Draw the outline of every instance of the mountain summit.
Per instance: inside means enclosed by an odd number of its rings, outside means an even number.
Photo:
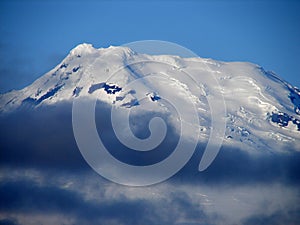
[[[179,102],[188,100],[193,102],[197,107],[199,119],[200,140],[206,141],[210,132],[211,112],[207,99],[217,97],[217,91],[223,95],[226,107],[226,131],[223,144],[258,151],[287,151],[287,149],[300,149],[300,90],[283,80],[273,73],[265,71],[262,67],[250,63],[238,62],[221,62],[210,59],[196,58],[182,58],[178,56],[166,55],[149,55],[137,53],[126,47],[112,47],[96,49],[91,44],[80,44],[72,50],[62,62],[53,69],[23,89],[11,91],[0,96],[0,112],[5,114],[19,109],[34,110],[40,107],[52,106],[64,102],[71,102],[75,99],[81,97],[96,99],[112,106],[128,109],[142,109],[142,100],[153,104],[153,110],[164,111],[166,107],[162,93],[167,92],[171,95],[176,95]],[[192,79],[185,77],[190,73],[199,76],[204,81],[199,83],[193,83]],[[154,79],[147,78],[148,75],[163,76],[169,83]],[[219,82],[219,87],[205,79],[212,76]],[[134,85],[128,85],[139,79],[144,81]]]

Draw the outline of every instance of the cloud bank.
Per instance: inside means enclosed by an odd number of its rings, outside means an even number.
[[[63,103],[59,105],[34,109],[22,109],[10,114],[2,114],[0,120],[0,144],[1,150],[0,163],[1,167],[0,180],[0,224],[154,224],[225,224],[260,224],[294,224],[300,220],[299,209],[300,163],[300,154],[291,149],[287,149],[287,153],[277,154],[263,152],[259,153],[246,152],[241,149],[224,147],[214,162],[206,171],[199,173],[197,169],[205,145],[199,143],[196,151],[190,162],[177,174],[165,182],[147,187],[137,188],[123,186],[112,183],[102,178],[89,167],[82,157],[78,149],[72,132],[71,113],[71,105]],[[168,134],[160,147],[151,154],[144,155],[131,152],[120,144],[112,131],[109,119],[109,108],[100,104],[101,116],[96,118],[99,134],[105,142],[109,149],[115,149],[114,156],[125,162],[138,165],[160,161],[171,153],[164,150],[177,144],[176,131],[169,125]],[[134,128],[136,133],[144,138],[148,135],[148,130],[141,127],[148,125],[146,118],[141,118],[144,122],[138,127]]]

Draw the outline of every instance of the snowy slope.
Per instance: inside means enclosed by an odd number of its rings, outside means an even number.
[[[21,90],[13,91],[0,96],[0,112],[8,113],[19,108],[34,108],[66,101],[71,103],[74,99],[82,97],[94,98],[112,105],[127,109],[143,110],[143,101],[153,104],[151,109],[163,112],[168,112],[164,99],[163,93],[176,96],[178,102],[192,101],[197,107],[199,119],[199,124],[194,124],[200,131],[200,141],[207,141],[210,132],[211,118],[211,113],[207,98],[217,96],[218,91],[223,94],[226,106],[226,133],[223,143],[249,150],[262,151],[288,151],[289,147],[300,151],[300,90],[287,83],[271,72],[264,71],[262,67],[250,63],[234,62],[230,63],[200,58],[183,58],[168,55],[154,56],[136,53],[125,47],[114,47],[95,49],[89,44],[81,44],[72,50],[69,54],[60,64],[30,85]],[[203,81],[195,84],[190,77],[184,75],[191,73],[200,76]],[[213,83],[208,81],[210,76],[215,76],[220,85],[220,89]],[[188,109],[184,109],[184,113],[190,113]],[[160,76],[165,80],[154,79]],[[140,79],[142,82],[133,82]]]

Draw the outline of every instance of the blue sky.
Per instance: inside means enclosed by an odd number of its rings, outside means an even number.
[[[0,92],[5,92],[11,89],[19,89],[29,84],[59,63],[74,46],[83,42],[91,43],[96,47],[106,47],[110,45],[119,45],[133,41],[153,39],[171,41],[189,48],[201,57],[211,58],[226,61],[248,61],[259,64],[267,70],[273,70],[284,79],[296,86],[300,87],[299,63],[300,59],[300,1],[180,1],[61,1],[14,1],[2,0],[0,4]]]
[[[25,224],[70,224],[74,225],[107,224],[242,224],[250,225],[269,224],[297,224],[300,219],[300,207],[299,203],[300,189],[300,153],[292,148],[280,153],[265,151],[264,146],[258,149],[257,154],[243,150],[236,146],[224,145],[217,158],[207,171],[198,173],[196,169],[204,148],[200,140],[191,161],[176,175],[163,183],[141,188],[128,187],[112,183],[102,178],[91,169],[80,153],[74,137],[72,123],[72,104],[63,102],[54,106],[37,107],[34,111],[30,107],[0,116],[0,224],[20,225]],[[132,1],[60,0],[0,0],[0,93],[25,87],[57,65],[73,47],[83,42],[91,43],[96,47],[107,47],[111,45],[120,45],[134,41],[154,39],[174,42],[188,48],[203,57],[226,61],[247,61],[259,64],[267,70],[273,70],[283,78],[296,86],[300,87],[299,65],[300,59],[300,1],[285,0],[236,1],[206,0],[170,1]],[[95,119],[99,133],[108,145],[117,151],[125,162],[138,160],[125,152],[128,147],[118,148],[121,144],[112,128],[110,108],[99,104],[95,111]],[[177,143],[175,129],[171,128],[163,145],[159,147],[158,152],[170,153],[164,146],[173,146]],[[140,120],[151,121],[141,115],[132,126],[139,127]],[[274,135],[264,143],[277,135],[278,129],[274,125]]]

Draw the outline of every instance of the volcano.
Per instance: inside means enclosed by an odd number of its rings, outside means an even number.
[[[286,149],[300,150],[300,90],[288,83],[272,72],[266,71],[261,67],[250,63],[238,62],[221,62],[210,59],[196,58],[182,58],[178,56],[166,55],[149,55],[137,53],[126,47],[114,47],[95,49],[91,44],[81,44],[74,48],[60,64],[25,88],[21,90],[14,90],[0,96],[0,112],[6,113],[26,108],[34,109],[47,106],[53,106],[62,102],[72,102],[75,98],[85,97],[93,99],[122,108],[132,108],[144,110],[140,100],[154,102],[152,109],[164,111],[165,106],[163,93],[176,96],[179,106],[182,102],[191,101],[196,106],[199,119],[200,140],[207,141],[211,126],[211,109],[207,99],[223,96],[226,108],[225,120],[227,125],[223,144],[258,151],[286,151]],[[201,81],[197,83],[184,73],[192,73]],[[165,78],[164,81],[150,77],[155,75]],[[132,82],[139,79],[144,81],[128,86]],[[216,79],[218,83],[210,81],[212,76]],[[190,113],[187,108],[184,113]]]
[[[282,79],[273,72],[265,71],[261,66],[244,62],[224,62],[197,57],[185,58],[175,55],[147,55],[123,46],[96,49],[91,44],[79,44],[57,66],[25,88],[0,94],[0,224],[185,224],[298,224],[300,220],[299,196],[300,172],[300,90]],[[82,155],[81,136],[87,147],[94,148],[95,131],[98,143],[102,142],[112,157],[125,164],[133,166],[133,173],[147,185],[157,183],[146,187],[123,186],[124,182],[113,182],[121,172],[104,157],[97,166],[107,169],[112,179],[104,179],[93,171],[87,159],[98,159],[97,154]],[[160,168],[144,176],[139,174],[138,168],[146,168],[160,164],[171,157],[175,159],[176,174],[169,176],[162,182],[146,182],[168,170],[170,167]],[[182,154],[178,157],[173,157],[176,147],[182,143]],[[214,147],[218,147],[218,151],[212,151]]]

